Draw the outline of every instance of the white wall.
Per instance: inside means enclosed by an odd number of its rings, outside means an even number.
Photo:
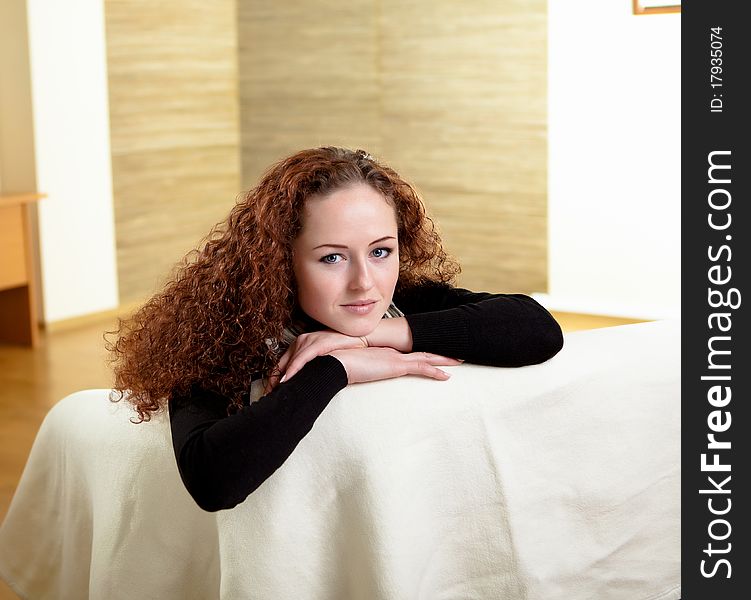
[[[103,0],[27,0],[29,41],[37,189],[49,197],[39,203],[39,222],[43,320],[50,322],[114,308],[118,305],[117,277],[112,194]]]
[[[680,304],[680,14],[632,16],[630,0],[553,0],[549,1],[549,294],[541,301],[554,310],[650,318],[678,316]]]

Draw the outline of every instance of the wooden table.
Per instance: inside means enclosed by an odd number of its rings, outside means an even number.
[[[10,343],[34,346],[38,344],[38,320],[36,304],[36,282],[35,265],[32,252],[32,237],[30,217],[30,205],[45,196],[45,194],[27,193],[29,194],[0,195],[0,343]]]

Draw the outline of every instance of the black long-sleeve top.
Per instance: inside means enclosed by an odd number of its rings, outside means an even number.
[[[284,463],[330,401],[348,382],[344,365],[332,355],[322,355],[310,361],[288,381],[278,385],[268,394],[231,415],[227,415],[228,399],[194,389],[190,397],[171,398],[169,408],[173,443],[180,475],[187,489],[200,507],[208,511],[231,508],[243,501]],[[554,356],[564,344],[560,326],[544,308],[528,296],[517,294],[490,294],[435,284],[430,284],[394,296],[394,302],[404,314],[411,330],[414,352],[424,351],[461,359],[471,363],[493,366],[514,367],[540,363]]]

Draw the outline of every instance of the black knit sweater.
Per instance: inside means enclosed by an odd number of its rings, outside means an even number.
[[[341,362],[332,356],[324,355],[311,360],[287,382],[278,385],[273,391],[231,415],[227,415],[228,399],[216,395],[197,391],[188,397],[170,399],[169,406],[173,443],[180,474],[187,489],[200,507],[208,511],[231,508],[243,501],[284,463],[334,396],[347,385],[347,374]],[[514,367],[540,363],[555,355],[564,344],[560,326],[543,307],[527,296],[484,293],[432,284],[394,296],[394,302],[404,314],[412,332],[413,352],[424,351],[461,359],[471,363],[493,366]]]

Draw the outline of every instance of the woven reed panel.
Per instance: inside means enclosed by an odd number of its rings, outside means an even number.
[[[120,303],[146,298],[162,284],[174,264],[198,243],[211,227],[225,216],[240,191],[240,167],[237,65],[236,0],[222,0],[210,3],[193,0],[151,2],[143,0],[105,0],[109,85],[112,159]]]
[[[243,183],[246,188],[253,186],[262,172],[274,161],[303,148],[330,145],[369,148],[373,153],[380,149],[380,98],[377,3],[373,0],[287,0],[283,2],[268,2],[261,0],[239,0],[239,42]]]
[[[382,139],[384,156],[415,181],[440,224],[447,247],[459,258],[464,268],[461,284],[471,288],[493,291],[543,291],[547,289],[547,243],[546,204],[547,172],[546,119],[546,2],[539,0],[524,2],[475,1],[458,3],[449,0],[410,2],[382,0]]]
[[[301,148],[331,143],[366,148],[389,163],[418,187],[442,230],[447,247],[463,264],[462,286],[493,291],[543,291],[547,290],[546,3],[542,0],[523,2],[420,0],[413,2],[375,0],[344,3],[317,0],[277,3],[239,0],[240,64],[244,187],[250,187],[269,162]]]
[[[34,192],[37,184],[33,125],[27,10],[26,2],[12,2],[0,1],[0,193],[8,195],[12,194]]]

